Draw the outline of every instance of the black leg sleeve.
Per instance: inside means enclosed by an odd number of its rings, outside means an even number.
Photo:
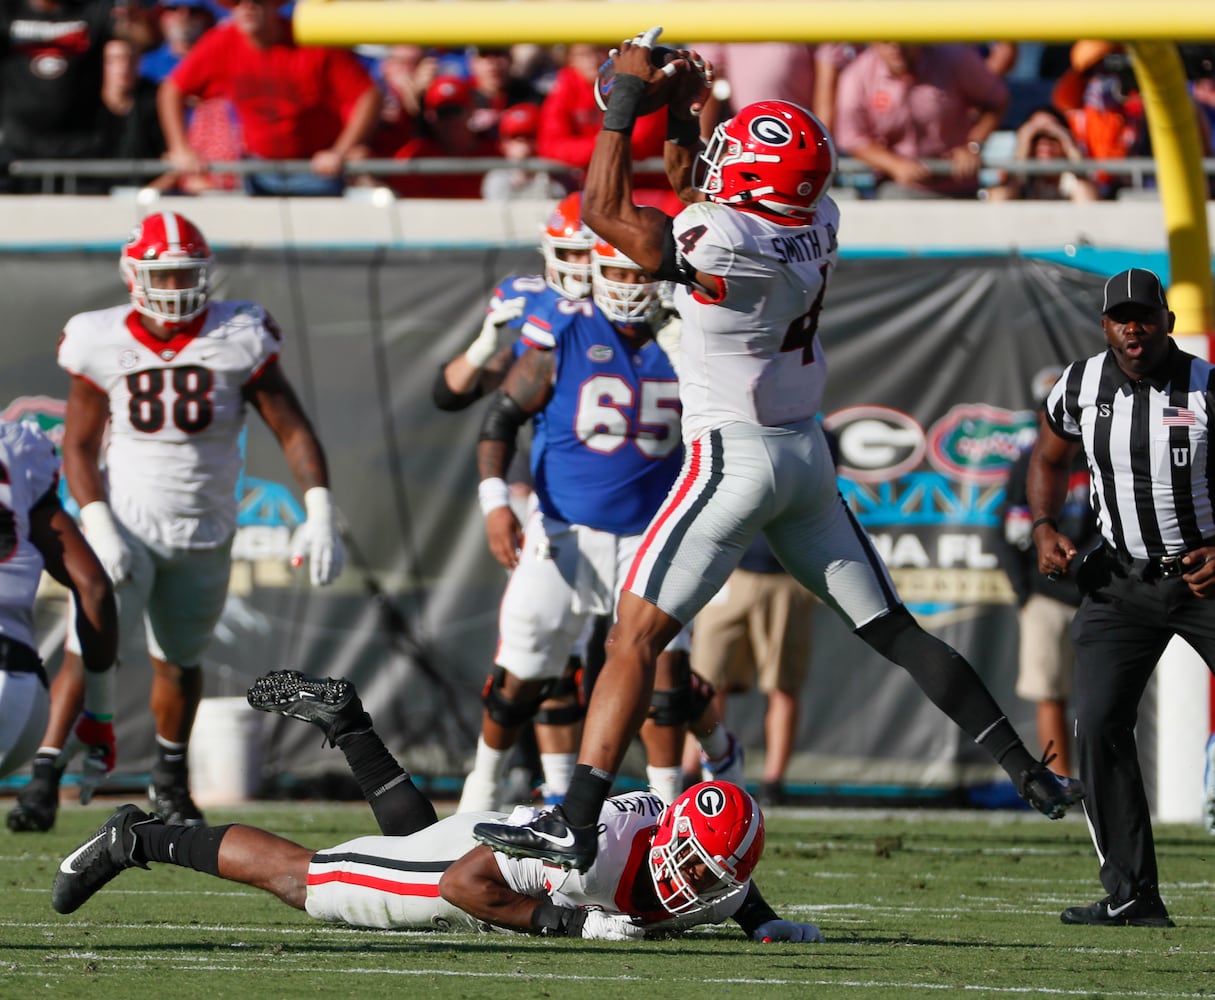
[[[970,663],[946,643],[922,629],[906,609],[899,607],[858,629],[856,634],[880,654],[905,669],[934,704],[944,712],[964,731],[987,750],[1015,780],[1022,771],[1034,765],[1035,761]]]

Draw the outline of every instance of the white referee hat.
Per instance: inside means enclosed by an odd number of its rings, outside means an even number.
[[[1107,313],[1120,305],[1133,304],[1153,309],[1168,309],[1167,300],[1159,277],[1149,269],[1131,268],[1109,278],[1105,285],[1102,313]]]

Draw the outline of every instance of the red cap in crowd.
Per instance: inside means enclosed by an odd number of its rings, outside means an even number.
[[[525,103],[509,107],[502,111],[498,120],[499,135],[503,138],[526,137],[535,137],[538,130],[540,109],[537,104]]]
[[[441,76],[433,80],[426,90],[424,96],[424,107],[435,110],[446,107],[469,108],[473,106],[473,90],[470,82],[461,78],[452,76]]]

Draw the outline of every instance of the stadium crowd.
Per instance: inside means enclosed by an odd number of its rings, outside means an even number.
[[[413,45],[365,45],[349,50],[295,44],[288,6],[274,10],[266,0],[14,0],[0,7],[0,192],[42,192],[42,176],[9,172],[8,163],[33,160],[114,160],[113,173],[75,178],[66,190],[87,194],[143,186],[178,194],[244,189],[249,194],[333,195],[353,186],[387,185],[398,197],[557,197],[580,188],[602,117],[593,97],[594,77],[608,50],[585,43],[437,49]],[[1076,161],[1117,159],[1149,153],[1142,103],[1123,47],[1083,39],[1071,45],[993,43],[988,45],[700,44],[690,42],[718,67],[716,86],[702,119],[702,134],[759,96],[793,101],[813,111],[834,133],[841,155],[856,159],[859,169],[841,177],[841,189],[860,197],[1036,198],[1086,200],[1115,197],[1131,175],[1076,167]],[[1215,62],[1208,46],[1182,47],[1205,153],[1211,155],[1211,123],[1215,116]],[[509,160],[495,170],[479,163],[447,174],[358,171],[360,160]],[[634,138],[634,160],[661,157],[666,110],[641,120]],[[236,175],[209,170],[209,164],[250,159],[273,161],[266,170]],[[162,175],[131,171],[129,163],[164,158]],[[1009,165],[1021,160],[1040,162],[1033,170],[984,168],[987,161]],[[540,173],[510,165],[533,158],[551,161]],[[1058,176],[1041,172],[1043,159],[1060,161]],[[294,170],[275,168],[278,161],[296,161]]]

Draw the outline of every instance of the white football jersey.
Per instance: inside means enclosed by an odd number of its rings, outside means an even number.
[[[31,423],[0,421],[0,634],[37,650],[33,626],[34,601],[44,565],[42,556],[30,539],[30,511],[46,494],[57,487],[60,462],[53,445],[40,429]]]
[[[783,225],[710,201],[687,206],[673,221],[677,254],[691,266],[724,281],[724,295],[717,301],[686,285],[676,286],[675,304],[682,321],[679,373],[684,441],[691,441],[708,431],[735,422],[777,427],[814,417],[820,409],[827,367],[816,330],[827,277],[838,260],[839,209],[829,197],[820,202],[811,225]]]
[[[118,519],[143,540],[183,548],[207,548],[221,545],[235,532],[237,507],[235,491],[243,461],[239,442],[247,411],[242,392],[277,356],[282,335],[262,306],[248,301],[211,302],[197,329],[161,342],[146,331],[129,305],[78,314],[70,319],[59,342],[58,363],[72,375],[83,377],[108,396],[110,417],[109,445],[105,457],[109,482],[109,500]]]
[[[598,851],[595,860],[586,871],[564,870],[533,858],[512,858],[500,853],[494,855],[510,887],[524,895],[539,896],[548,894],[554,904],[573,907],[587,906],[637,917],[648,928],[662,929],[721,922],[736,912],[745,897],[745,891],[731,896],[706,909],[674,916],[661,909],[645,913],[637,912],[631,905],[632,891],[637,879],[649,879],[648,852],[652,831],[665,806],[662,799],[650,792],[633,792],[609,797],[600,812]],[[510,822],[525,822],[530,817],[517,810]]]

